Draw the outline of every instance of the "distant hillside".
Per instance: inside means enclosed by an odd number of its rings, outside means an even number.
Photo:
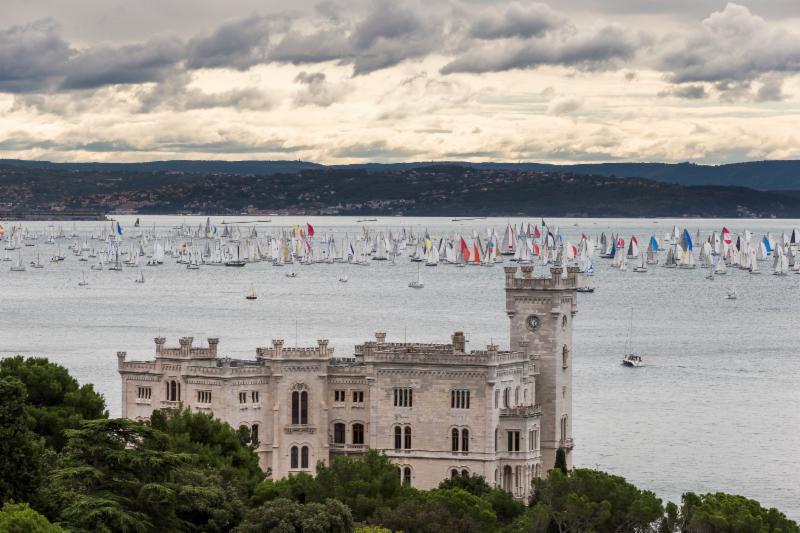
[[[311,169],[364,169],[372,172],[405,170],[436,165],[456,166],[485,170],[517,170],[567,173],[611,177],[639,177],[657,181],[691,185],[711,185],[740,186],[760,190],[800,190],[800,160],[747,162],[714,166],[685,163],[672,164],[658,163],[613,163],[558,165],[539,163],[488,163],[444,162],[372,163],[328,166],[302,161],[207,161],[187,160],[159,161],[140,163],[53,163],[45,161],[0,160],[0,165],[6,165],[44,169],[63,169],[83,171],[166,172],[172,173],[245,175],[262,176],[300,172]]]
[[[478,216],[677,217],[800,217],[800,193],[791,191],[757,191],[741,187],[701,186],[691,187],[636,178],[615,178],[583,175],[566,172],[544,172],[520,169],[489,169],[443,165],[400,169],[326,168],[268,175],[213,173],[138,172],[100,169],[78,170],[61,167],[36,168],[14,165],[0,165],[0,218],[14,218],[14,213],[71,212],[79,211],[178,214],[338,214],[363,215]]]

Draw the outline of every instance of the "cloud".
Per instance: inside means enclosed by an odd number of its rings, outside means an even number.
[[[58,27],[53,20],[48,19],[39,21],[23,26],[14,26],[0,30],[0,92],[18,93],[47,90],[57,81],[66,63],[75,51],[58,35]]]
[[[186,64],[189,69],[208,68],[228,68],[240,70],[245,70],[257,64],[267,61],[269,46],[270,23],[268,18],[255,15],[248,17],[223,23],[219,27],[209,34],[192,38],[188,42],[186,52]]]
[[[399,160],[417,155],[419,152],[410,148],[392,147],[384,140],[371,142],[350,144],[336,148],[332,152],[332,156],[340,158],[361,159],[384,160]]]
[[[96,88],[108,85],[125,84],[137,84],[163,80],[182,59],[183,43],[173,38],[159,38],[143,43],[113,48],[107,46],[90,49],[75,56],[66,65],[67,74],[60,84],[60,88],[65,90]]]
[[[681,85],[667,89],[658,93],[658,96],[666,97],[667,96],[672,96],[685,99],[703,99],[709,96],[704,85],[702,84],[691,84],[689,85]]]
[[[140,112],[149,112],[165,109],[173,111],[181,111],[227,107],[239,110],[254,110],[261,111],[268,110],[274,106],[275,102],[269,95],[256,88],[235,88],[219,92],[211,93],[190,86],[192,80],[188,73],[180,73],[147,90],[139,91]]]
[[[575,98],[563,98],[554,100],[548,107],[548,113],[555,115],[566,115],[571,114],[579,110],[583,104],[582,100]]]
[[[538,37],[565,24],[566,20],[545,4],[535,3],[524,5],[514,1],[504,9],[501,13],[497,13],[497,9],[495,5],[474,20],[469,30],[470,35],[479,39],[497,39],[515,37],[525,38]]]
[[[298,74],[294,81],[304,86],[304,89],[297,93],[294,98],[294,102],[296,106],[303,106],[310,105],[322,107],[327,107],[340,100],[345,95],[345,87],[340,85],[334,85],[326,81],[326,75],[321,72],[308,73],[304,71]]]
[[[599,70],[615,68],[617,61],[633,57],[641,44],[641,38],[630,34],[618,26],[606,26],[590,34],[574,31],[525,40],[514,40],[485,44],[473,50],[469,50],[444,66],[441,70],[442,74],[459,73],[481,73],[533,68],[545,65],[557,65],[577,68],[583,70]]]
[[[781,101],[787,98],[782,89],[783,83],[783,79],[778,76],[767,76],[762,79],[762,83],[755,95],[755,100],[759,102]]]
[[[671,39],[673,44],[661,59],[659,67],[667,72],[669,80],[674,83],[731,81],[744,82],[756,80],[768,73],[800,73],[800,33],[790,31],[769,23],[759,16],[753,15],[747,7],[730,3],[722,11],[714,12],[703,21],[700,29],[687,37]]]

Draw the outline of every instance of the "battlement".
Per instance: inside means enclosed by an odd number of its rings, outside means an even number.
[[[329,347],[329,339],[318,339],[317,343],[317,347],[284,347],[284,339],[272,339],[272,347],[257,347],[256,354],[258,359],[320,359],[318,358],[328,359],[332,357],[334,353],[334,348]]]
[[[212,359],[217,357],[218,352],[219,338],[207,338],[208,347],[193,347],[194,338],[190,336],[179,338],[179,347],[166,347],[166,338],[158,336],[154,340],[156,358],[185,359]]]
[[[487,345],[486,350],[475,350],[467,352],[465,348],[466,339],[463,332],[455,332],[452,337],[453,344],[431,343],[407,343],[385,342],[385,334],[381,334],[382,342],[370,341],[354,346],[354,356],[364,362],[388,362],[455,364],[482,364],[486,365],[497,362],[522,362],[526,360],[525,355],[519,352],[499,351],[498,346],[493,344]]]
[[[534,277],[534,266],[508,267],[504,267],[506,289],[559,290],[566,290],[575,289],[580,286],[581,281],[580,270],[577,266],[569,266],[566,268],[567,276],[563,276],[564,271],[563,267],[557,265],[549,269],[549,276],[541,277]],[[518,272],[521,272],[521,277],[516,276]]]

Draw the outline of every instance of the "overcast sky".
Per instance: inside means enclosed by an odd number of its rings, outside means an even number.
[[[565,0],[554,2],[463,0],[323,1],[225,0],[3,0],[0,21],[0,157],[68,161],[138,161],[160,159],[299,159],[330,163],[423,160],[586,162],[619,160],[718,163],[762,159],[800,158],[800,0],[754,0],[746,5],[705,0]]]

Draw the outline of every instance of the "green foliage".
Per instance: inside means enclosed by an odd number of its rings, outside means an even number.
[[[568,472],[566,457],[566,452],[564,448],[559,447],[557,450],[556,455],[554,468],[560,470],[563,474],[567,474]]]
[[[404,499],[394,508],[383,508],[377,512],[372,521],[394,530],[418,533],[436,533],[446,531],[465,533],[488,533],[498,530],[497,517],[487,501],[460,488],[438,489],[426,492],[417,492]]]
[[[561,531],[595,531],[599,533],[622,531],[639,531],[647,529],[663,516],[663,508],[659,499],[650,491],[642,491],[627,482],[624,478],[589,469],[575,469],[566,475],[560,469],[554,469],[549,472],[548,479],[534,479],[535,495],[535,504],[541,503],[549,510],[552,523]]]
[[[722,493],[705,494],[699,496],[691,492],[683,495],[681,515],[682,531],[689,533],[796,533],[800,532],[797,522],[787,519],[785,515],[774,508],[766,509],[756,501],[741,496]]]
[[[525,511],[525,505],[514,498],[512,494],[504,490],[491,487],[486,481],[484,476],[473,475],[467,476],[456,476],[443,480],[439,485],[438,489],[445,489],[458,488],[464,490],[489,502],[496,515],[498,520],[501,524],[505,524],[509,523]]]
[[[265,477],[259,466],[257,456],[249,446],[240,439],[239,432],[224,422],[204,413],[196,413],[186,409],[178,412],[157,410],[153,412],[150,423],[153,428],[162,432],[167,436],[169,449],[175,452],[194,454],[201,466],[214,468],[228,481],[238,485],[249,495],[255,485]]]
[[[170,436],[149,426],[125,420],[96,420],[83,423],[80,429],[67,431],[68,441],[42,490],[42,505],[50,518],[75,529],[104,532],[109,531],[191,531],[195,530],[216,531],[228,530],[239,521],[244,511],[244,506],[238,495],[215,469],[204,467],[198,455],[170,449]]]
[[[0,378],[0,502],[29,500],[38,488],[42,477],[42,453],[43,447],[41,441],[29,427],[31,423],[26,415],[26,388],[17,378]]]
[[[354,533],[392,533],[390,529],[384,528],[380,526],[376,526],[372,525],[373,526],[368,526],[360,527],[356,528]]]
[[[13,377],[22,382],[27,390],[28,412],[34,421],[33,430],[45,438],[46,445],[59,451],[65,443],[65,430],[79,427],[81,421],[108,417],[104,398],[95,392],[91,384],[80,386],[63,366],[50,362],[45,358],[25,358],[16,356],[0,360],[0,378]]]
[[[261,505],[265,502],[280,498],[292,500],[301,503],[319,502],[323,500],[318,480],[312,476],[304,472],[299,472],[286,478],[275,481],[270,479],[265,480],[258,484],[255,489],[251,500],[254,505]]]
[[[265,503],[249,512],[242,523],[233,531],[240,533],[352,533],[354,529],[353,519],[347,506],[338,500],[328,499],[321,503],[313,503],[303,504],[282,497]]]
[[[43,516],[32,509],[26,504],[19,504],[5,503],[0,511],[0,533],[58,533],[62,531],[60,527],[52,524]]]

